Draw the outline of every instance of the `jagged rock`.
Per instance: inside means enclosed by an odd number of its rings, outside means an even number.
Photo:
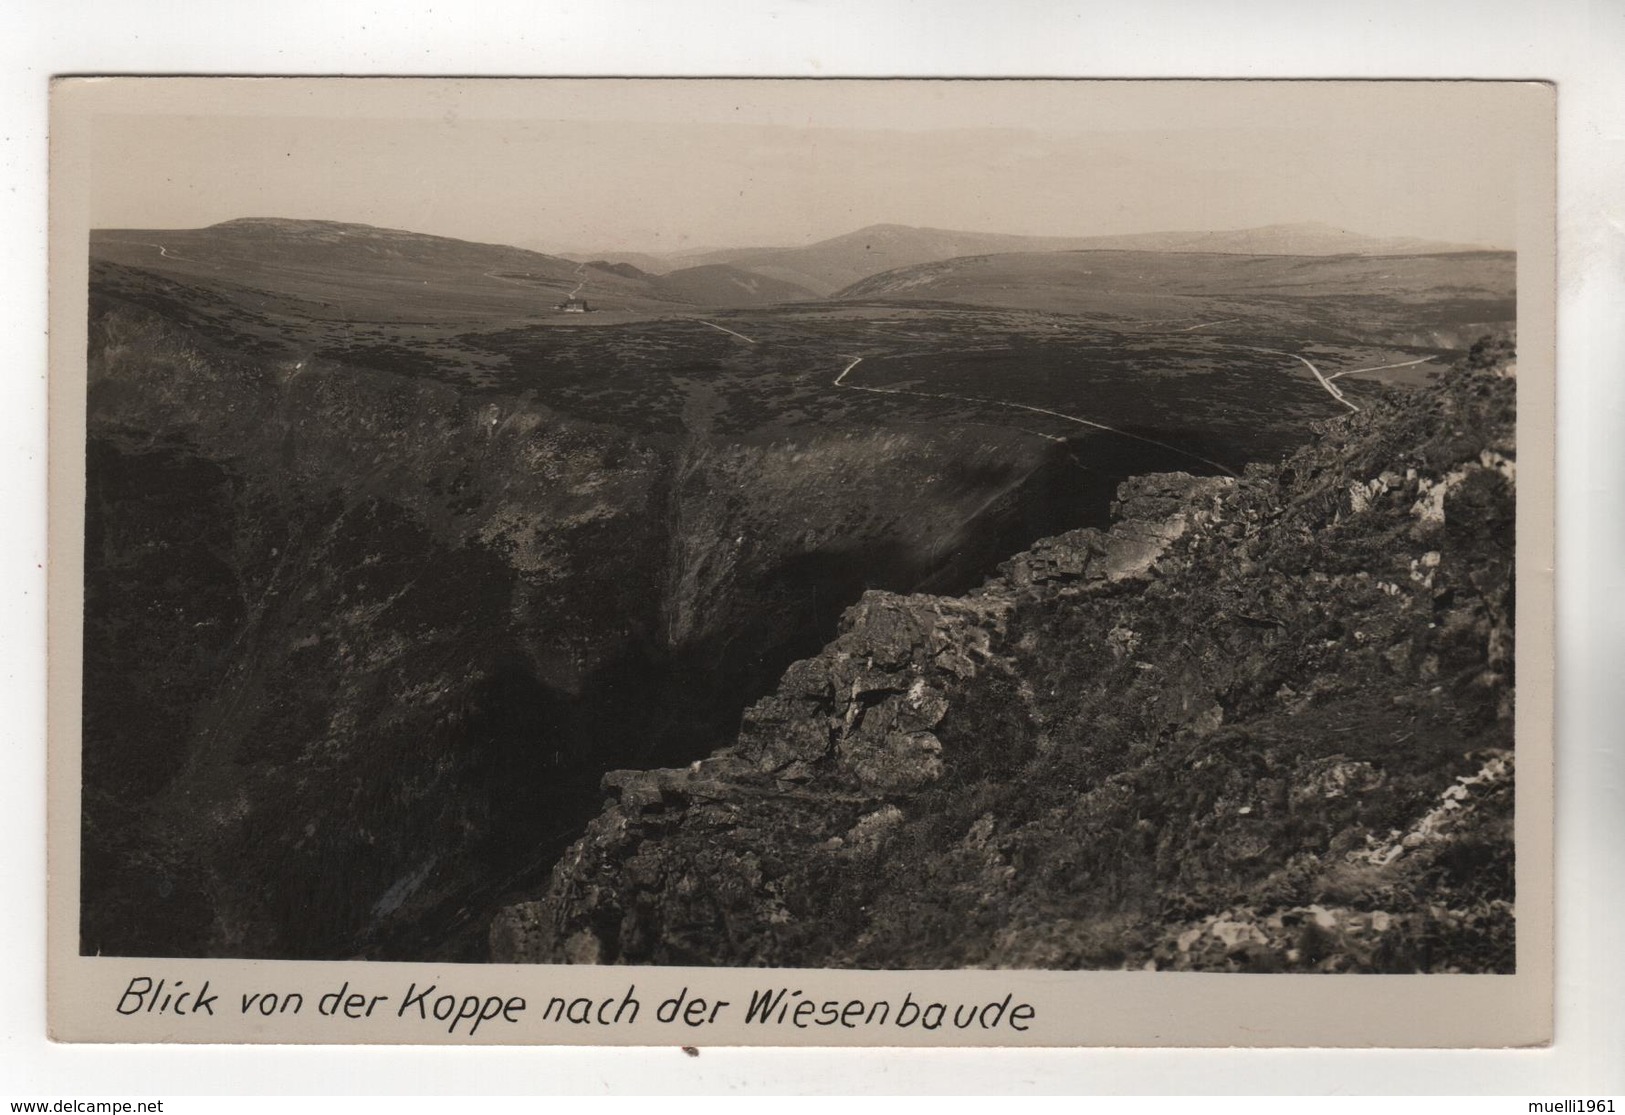
[[[888,805],[862,817],[842,839],[843,844],[850,847],[859,847],[877,842],[883,838],[886,832],[904,821],[904,813],[895,805]]]
[[[504,961],[913,966],[1113,967],[1237,971],[1508,971],[1512,960],[1511,745],[1511,380],[1471,367],[1431,391],[1379,403],[1335,424],[1279,468],[1250,467],[1242,480],[1160,474],[1121,485],[1112,530],[1077,530],[1038,542],[965,598],[869,592],[845,614],[839,636],[747,712],[737,741],[689,771],[617,772],[605,780],[613,799],[557,867],[543,897],[508,908],[491,928],[492,957]]]
[[[842,758],[864,786],[882,792],[907,791],[919,789],[940,777],[944,770],[940,757],[942,746],[936,736],[929,732],[888,732],[883,735],[871,732],[850,737],[842,746]]]

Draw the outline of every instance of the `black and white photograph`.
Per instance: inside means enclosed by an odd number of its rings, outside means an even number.
[[[144,107],[84,122],[84,490],[72,908],[78,957],[930,972],[988,970],[1297,976],[1351,987],[1367,976],[1513,976],[1550,923],[1549,882],[1528,895],[1520,822],[1526,771],[1549,781],[1549,707],[1529,723],[1519,673],[1519,271],[1533,213],[1519,205],[1520,166],[1548,89],[1508,83],[557,80],[429,82],[124,78]],[[783,993],[731,1007],[765,1016],[796,1005]]]

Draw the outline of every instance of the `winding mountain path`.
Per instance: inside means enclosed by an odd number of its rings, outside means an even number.
[[[847,377],[865,359],[862,355],[841,354],[848,362],[831,383],[834,387],[874,394],[904,396],[952,401],[981,406],[993,406],[1048,416],[1089,428],[1148,444],[1211,467],[1234,478],[1238,473],[1225,465],[1180,447],[1115,428],[1086,418],[1046,408],[996,399],[908,389],[872,387],[847,382]],[[1308,359],[1297,354],[1248,346],[1249,350],[1290,357],[1304,364],[1320,384],[1334,399],[1354,412],[1361,410]],[[755,339],[705,319],[696,319],[702,324],[751,344],[758,343]],[[1066,439],[1040,431],[1028,431],[1048,440],[1064,443]],[[1221,320],[1197,324],[1182,331],[1225,323]]]
[[[1348,369],[1334,373],[1326,378],[1333,380],[1351,374],[1406,367],[1435,361],[1436,357],[1424,357],[1424,358],[1408,361],[1361,368]]]
[[[731,335],[751,344],[757,344],[756,340],[706,320],[698,319],[703,324],[720,331]]]
[[[1252,351],[1284,356],[1297,360],[1305,365],[1324,389],[1336,400],[1354,412],[1359,412],[1361,408],[1346,398],[1342,391],[1337,387],[1308,359],[1298,354],[1260,348],[1251,348]]]
[[[1155,446],[1202,463],[1234,478],[1237,474],[1225,465],[1173,445],[1127,432],[1104,424],[1054,410],[1001,400],[966,396],[947,393],[932,393],[899,388],[868,387],[845,382],[848,375],[865,358],[849,356],[850,361],[833,382],[833,386],[877,394],[910,396],[996,406],[1056,417],[1076,424]],[[1032,431],[1052,441],[1065,442],[1063,437]]]

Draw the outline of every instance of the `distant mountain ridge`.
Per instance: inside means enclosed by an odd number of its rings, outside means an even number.
[[[206,243],[218,249],[229,245],[252,251],[257,256],[287,252],[315,256],[333,248],[348,259],[362,254],[394,259],[435,259],[505,266],[522,266],[535,273],[562,278],[576,273],[577,262],[505,244],[475,241],[358,223],[296,218],[252,217],[238,218],[191,230],[93,230],[92,239],[121,239],[133,234],[167,240],[172,239]]]
[[[1018,251],[1056,251],[1082,245],[1080,239],[922,228],[893,224],[877,224],[805,246],[713,249],[667,253],[600,253],[604,258],[629,263],[649,272],[725,264],[805,289],[818,296],[828,295],[871,275],[902,267],[968,255]]]
[[[1028,252],[1099,250],[1167,251],[1257,255],[1385,255],[1430,254],[1491,250],[1479,245],[1439,242],[1413,237],[1372,237],[1319,221],[1216,231],[1176,231],[1081,237],[1061,237],[964,231],[881,223],[804,246],[689,250],[666,253],[599,253],[565,258],[600,258],[629,264],[656,274],[684,267],[725,264],[801,286],[823,297],[881,272],[965,256]]]
[[[1343,229],[1321,221],[1222,231],[1177,231],[1092,237],[1072,250],[1116,250],[1198,252],[1257,255],[1382,255],[1443,254],[1495,250],[1484,245],[1440,242],[1414,237],[1376,237]]]
[[[1476,246],[1433,242],[1410,237],[1371,237],[1322,223],[1288,224],[1229,231],[1182,231],[1087,237],[1049,237],[877,224],[805,246],[684,251],[665,254],[600,252],[573,258],[516,247],[338,221],[249,216],[197,229],[149,230],[101,229],[91,232],[91,254],[116,262],[177,273],[282,285],[291,281],[330,300],[341,299],[345,283],[412,284],[412,294],[434,300],[447,282],[468,291],[506,289],[510,301],[528,284],[544,299],[577,291],[585,278],[584,297],[628,309],[651,310],[664,305],[750,306],[829,297],[878,276],[950,260],[1016,254],[1037,256],[1084,251],[1314,256],[1435,255],[1485,250]]]
[[[446,309],[458,299],[481,301],[486,309],[539,312],[570,296],[579,296],[596,308],[654,312],[700,306],[749,306],[814,297],[804,288],[720,264],[678,269],[663,275],[650,274],[626,262],[576,261],[507,245],[484,243],[362,224],[319,220],[256,217],[235,219],[199,229],[93,229],[90,247],[93,258],[196,280],[222,281],[288,294],[354,312],[359,297],[370,301],[378,312],[422,312]]]
[[[521,273],[539,282],[575,284],[580,265],[568,260],[507,245],[483,243],[370,225],[322,220],[256,217],[235,219],[196,229],[94,229],[89,237],[92,255],[138,266],[184,272],[226,269],[235,274],[251,274],[265,269],[318,268],[335,275],[364,273],[406,279],[431,271],[443,274],[492,271]],[[619,276],[611,280],[631,289]]]
[[[817,296],[807,288],[726,264],[709,264],[666,271],[649,272],[628,261],[613,262],[599,259],[586,262],[586,267],[631,279],[644,280],[654,289],[672,300],[700,305],[740,307],[754,306],[811,299]]]
[[[1118,248],[1083,251],[997,253],[912,265],[868,277],[832,295],[832,300],[859,303],[947,303],[1068,314],[1086,314],[1134,322],[1216,326],[1243,319],[1255,326],[1265,320],[1303,323],[1317,320],[1316,303],[1328,296],[1381,297],[1360,321],[1343,323],[1363,336],[1400,340],[1400,335],[1387,332],[1392,321],[1406,321],[1405,342],[1455,348],[1488,332],[1511,328],[1516,316],[1516,258],[1514,253],[1493,251],[1432,253],[1304,255],[1132,250]]]

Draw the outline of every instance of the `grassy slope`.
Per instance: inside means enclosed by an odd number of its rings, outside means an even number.
[[[1214,253],[1087,251],[971,256],[875,274],[844,289],[835,297],[848,300],[943,301],[1134,317],[1187,318],[1194,322],[1239,316],[1254,319],[1317,320],[1321,303],[1336,307],[1336,323],[1346,328],[1408,320],[1422,326],[1512,320],[1514,255],[1496,252],[1395,256],[1242,256]]]
[[[725,264],[710,264],[674,270],[655,279],[652,286],[667,297],[700,305],[740,307],[806,300],[815,297],[814,292],[803,286]]]
[[[187,282],[223,285],[229,291],[255,291],[275,302],[286,299],[305,317],[346,321],[415,319],[433,321],[543,313],[586,279],[583,295],[609,308],[644,310],[672,306],[649,282],[584,267],[571,261],[506,246],[482,244],[362,225],[268,219],[235,221],[193,230],[96,230],[91,237],[91,258],[169,275]]]

